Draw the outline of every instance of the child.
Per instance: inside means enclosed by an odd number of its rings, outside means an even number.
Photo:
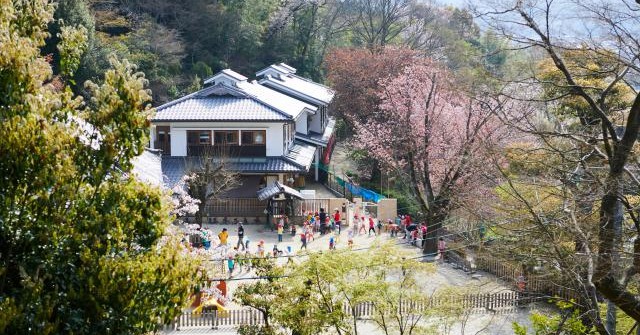
[[[277,230],[278,238],[278,242],[282,242],[283,241],[284,223],[282,222],[278,224]]]
[[[297,228],[295,224],[292,224],[291,227],[291,235],[292,237],[296,236]]]
[[[306,234],[302,233],[304,234],[301,234],[301,251],[304,247],[305,251],[307,248],[307,241]]]
[[[232,277],[233,272],[234,268],[234,261],[233,256],[230,255],[227,260],[229,272],[229,277]]]
[[[359,234],[361,234],[365,232],[366,230],[365,221],[365,217],[363,216],[362,215],[360,223]]]
[[[348,248],[351,249],[352,249],[353,245],[354,230],[353,229],[349,229],[348,234]]]
[[[276,257],[282,254],[282,251],[278,249],[277,244],[274,244],[273,249],[273,256]]]
[[[264,249],[264,242],[262,239],[258,244],[258,253],[259,257],[264,257],[265,250]]]
[[[368,235],[371,236],[371,233],[373,230],[374,236],[376,235],[374,219],[371,217],[369,217],[369,228]]]
[[[438,243],[438,251],[440,258],[441,261],[445,261],[446,253],[445,255],[446,249],[446,243],[442,237],[440,237]]]
[[[329,250],[331,250],[335,249],[334,238],[332,235],[329,239]]]
[[[418,230],[416,229],[412,231],[411,232],[411,245],[416,246],[418,235]]]

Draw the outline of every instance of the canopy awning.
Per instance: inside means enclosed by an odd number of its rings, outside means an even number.
[[[276,195],[284,193],[292,196],[299,199],[303,199],[303,195],[298,191],[288,186],[284,185],[277,181],[276,180],[273,184],[266,187],[258,191],[257,194],[258,199],[261,201],[271,198]]]

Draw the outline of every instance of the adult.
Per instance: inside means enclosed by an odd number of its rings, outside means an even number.
[[[406,239],[409,232],[408,233],[407,226],[407,221],[405,216],[403,214],[401,217],[401,222],[400,226],[402,230],[403,228],[404,234],[403,239]]]
[[[338,234],[340,234],[341,230],[341,216],[339,211],[337,207],[335,210],[334,217],[334,223],[338,231]]]
[[[236,246],[237,249],[238,247],[238,250],[241,245],[243,252],[246,248],[246,246],[244,242],[244,228],[242,223],[239,223],[237,228],[238,238],[238,242]]]
[[[324,235],[326,231],[326,223],[327,215],[324,209],[322,208],[320,208],[319,218],[320,224],[320,229],[321,235]]]
[[[227,228],[223,228],[221,232],[218,235],[218,237],[220,241],[220,245],[223,246],[227,246],[228,234]]]

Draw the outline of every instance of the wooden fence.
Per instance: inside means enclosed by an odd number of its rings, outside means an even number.
[[[220,327],[235,327],[243,325],[260,325],[264,323],[262,315],[257,309],[237,309],[235,310],[215,311],[196,313],[188,312],[184,313],[177,318],[174,323],[162,327],[163,330],[180,330],[184,328],[205,328],[216,329]]]
[[[467,313],[473,313],[509,311],[520,305],[530,302],[533,298],[514,291],[506,291],[495,293],[470,294],[447,296],[435,296],[424,302],[407,301],[398,305],[399,312],[403,314],[418,314],[432,308],[453,308],[461,310]],[[258,310],[250,308],[222,311],[214,311],[198,313],[185,312],[177,318],[174,323],[163,326],[163,330],[179,330],[183,328],[207,328],[216,329],[220,327],[235,327],[243,325],[259,325],[264,324],[263,316]],[[364,302],[351,306],[345,305],[343,312],[347,315],[360,319],[373,317],[376,312],[375,304],[371,302]]]
[[[521,275],[521,271],[517,266],[495,259],[482,255],[475,258],[475,264],[453,251],[449,251],[447,254],[448,261],[465,271],[481,270],[491,274],[502,280],[518,291],[516,280]],[[543,297],[547,299],[554,297],[568,301],[573,300],[578,303],[582,300],[581,295],[576,290],[555,284],[547,278],[539,275],[529,275],[525,277],[523,293],[530,297],[532,296]]]
[[[264,211],[267,207],[267,200],[261,201],[256,198],[235,198],[231,199],[211,199],[205,207],[205,217],[210,218],[204,222],[213,223],[213,218],[247,218],[248,223],[253,223],[255,218],[264,219],[265,216]],[[293,216],[301,216],[310,211],[318,213],[321,207],[328,211],[329,199],[305,199],[299,200],[297,199],[293,201]],[[281,211],[285,211],[285,202],[277,200],[272,202],[271,213],[277,216]],[[216,219],[215,223],[222,222]],[[189,223],[193,219],[187,219]]]
[[[267,201],[261,201],[256,198],[234,198],[230,199],[214,199],[209,201],[205,208],[206,216],[215,217],[243,217],[252,218],[265,216],[264,211],[267,205]]]

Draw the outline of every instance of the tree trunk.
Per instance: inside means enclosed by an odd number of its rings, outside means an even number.
[[[623,206],[619,200],[617,200],[615,206],[613,221],[614,245],[621,245],[620,240],[622,233],[622,225],[624,216],[623,211]],[[616,334],[616,330],[617,320],[616,316],[617,308],[616,304],[607,299],[606,326],[606,330],[611,334]],[[613,248],[611,255],[613,262],[611,270],[615,277],[620,278],[621,274],[621,270],[619,265],[620,259],[620,255],[617,248]]]
[[[619,246],[615,244],[619,238],[616,233],[615,223],[617,214],[617,207],[621,201],[618,200],[622,193],[621,182],[621,175],[616,176],[611,176],[607,182],[607,191],[603,197],[601,203],[598,260],[594,278],[594,282],[599,292],[603,294],[607,299],[616,305],[636,321],[640,320],[640,301],[631,293],[625,289],[615,272],[616,264],[615,252]]]
[[[196,223],[202,228],[203,223],[203,219],[206,205],[206,201],[201,201],[198,205],[198,210],[196,214],[195,215]]]
[[[430,212],[428,216],[427,223],[427,235],[426,240],[424,244],[423,253],[428,256],[437,256],[438,251],[437,247],[438,243],[438,237],[442,235],[443,223],[447,217],[447,214],[445,210],[438,207],[434,206]]]
[[[608,300],[607,299],[607,303],[606,320],[605,327],[609,334],[616,334],[616,323],[617,325],[616,312],[617,308],[615,304]]]

